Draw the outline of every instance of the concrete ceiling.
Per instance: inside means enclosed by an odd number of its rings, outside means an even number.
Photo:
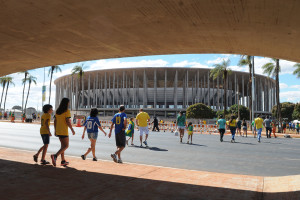
[[[52,65],[97,59],[167,54],[206,53],[227,53],[244,54],[280,58],[300,62],[300,0],[294,0],[161,0],[29,0],[9,0],[0,2],[0,75],[3,75],[24,70]]]

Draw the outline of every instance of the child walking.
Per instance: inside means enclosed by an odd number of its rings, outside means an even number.
[[[92,108],[90,112],[90,115],[85,122],[84,127],[83,133],[82,135],[82,139],[84,139],[86,129],[87,131],[87,133],[89,140],[90,138],[91,146],[84,155],[81,155],[81,157],[84,161],[85,160],[87,155],[92,151],[93,157],[93,161],[97,161],[97,159],[95,153],[95,147],[98,136],[98,128],[103,132],[106,137],[106,132],[103,130],[101,125],[97,116],[98,114],[98,109],[96,108]]]
[[[193,122],[189,122],[188,127],[188,139],[187,144],[191,144],[192,144],[193,129],[192,123]],[[189,139],[191,138],[191,142],[189,143]]]
[[[61,143],[61,147],[57,153],[51,155],[52,162],[53,166],[56,166],[56,161],[58,156],[61,155],[61,166],[66,166],[70,163],[65,160],[64,153],[67,149],[69,146],[69,139],[68,126],[71,130],[73,135],[75,135],[75,131],[74,131],[70,121],[71,115],[69,108],[68,110],[70,100],[67,98],[63,98],[57,110],[56,111],[54,123],[55,136],[59,137],[60,143]]]
[[[43,114],[41,120],[41,125],[40,132],[43,143],[44,144],[33,157],[34,161],[37,162],[38,162],[38,158],[40,153],[42,152],[41,164],[43,165],[50,164],[49,162],[45,160],[45,155],[46,157],[47,150],[50,140],[50,136],[52,136],[49,126],[50,126],[51,114],[53,112],[53,108],[52,105],[47,104],[43,106]]]
[[[134,118],[130,118],[129,126],[127,132],[126,131],[126,136],[130,137],[126,140],[126,142],[127,146],[130,139],[133,141],[131,141],[131,145],[135,145],[133,144],[134,134],[134,129],[135,125],[133,119],[134,121]]]

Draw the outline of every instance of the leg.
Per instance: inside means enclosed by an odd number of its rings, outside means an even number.
[[[48,144],[45,144],[43,149],[42,156],[41,160],[45,160],[46,152],[47,152]]]
[[[35,155],[37,157],[38,157],[40,153],[44,150],[44,147],[45,145],[41,147]]]
[[[145,141],[147,141],[149,133],[148,135],[146,132],[145,137]]]
[[[117,147],[117,151],[115,153],[118,157],[119,160],[121,160],[121,154],[122,150],[126,147]]]
[[[191,145],[192,143],[192,138],[193,134],[190,135],[191,139]]]
[[[131,136],[132,141],[131,144],[133,144],[134,134],[133,132],[132,134],[132,138]]]
[[[69,137],[64,137],[66,138],[59,138],[60,142],[61,142],[61,146],[60,150],[56,153],[56,156],[57,158],[60,154],[62,158],[62,160],[65,160],[64,156],[64,152],[69,146]]]
[[[88,149],[86,153],[84,154],[85,158],[92,150],[92,139],[90,139],[91,143],[91,147],[89,148]]]
[[[93,158],[97,157],[95,155],[95,150],[96,140],[95,139],[91,139],[91,151],[92,149]]]

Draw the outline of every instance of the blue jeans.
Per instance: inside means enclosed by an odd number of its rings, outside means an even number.
[[[258,129],[257,130],[257,136],[259,142],[261,138],[261,136],[262,128]]]
[[[235,140],[236,127],[230,127],[230,129],[232,136],[232,140]]]

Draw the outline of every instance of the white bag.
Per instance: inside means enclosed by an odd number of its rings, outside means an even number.
[[[178,136],[179,134],[178,129],[176,129],[175,134],[175,136]]]

